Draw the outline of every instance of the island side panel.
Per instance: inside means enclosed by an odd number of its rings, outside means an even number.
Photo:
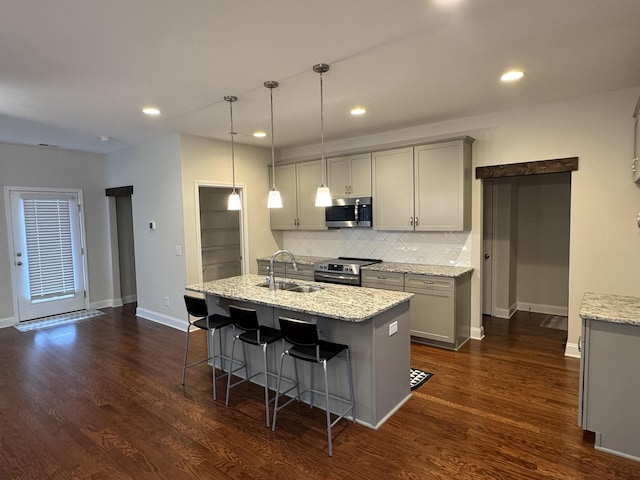
[[[588,364],[588,382],[585,386],[588,403],[586,407],[586,424],[582,427],[596,433],[595,447],[636,460],[640,460],[640,417],[637,411],[640,388],[638,369],[640,362],[640,326],[593,320],[585,320],[589,325],[589,341]]]
[[[410,383],[410,333],[411,327],[409,302],[405,302],[373,318],[374,338],[373,350],[375,365],[373,380],[375,396],[375,428],[380,426],[411,396]],[[390,329],[395,323],[398,331],[390,336]]]

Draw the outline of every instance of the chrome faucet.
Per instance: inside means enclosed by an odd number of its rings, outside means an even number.
[[[291,258],[293,270],[298,270],[298,267],[295,258],[293,254],[287,250],[282,249],[277,251],[271,256],[269,264],[269,275],[267,278],[267,282],[271,291],[276,291],[276,286],[274,276],[274,261],[277,256],[281,254],[287,254]]]

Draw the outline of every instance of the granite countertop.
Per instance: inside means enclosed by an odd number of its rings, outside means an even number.
[[[415,274],[436,276],[456,278],[472,272],[474,268],[466,267],[460,267],[433,265],[418,264],[394,262],[384,262],[362,267],[362,270],[379,271],[383,272]],[[301,256],[295,255],[296,262],[301,265],[313,265],[314,263],[332,259],[337,257]],[[290,258],[285,255],[280,255],[275,260],[276,263],[290,263]],[[258,261],[269,261],[271,258],[258,258]]]
[[[384,262],[363,267],[362,270],[379,271],[383,272],[400,273],[415,274],[437,276],[456,278],[472,272],[474,268],[466,267],[459,267],[431,265],[391,262]]]
[[[607,294],[599,294],[586,292],[583,298],[580,311],[580,317],[583,319],[596,320],[614,323],[620,323],[640,326],[640,297],[636,297]]]
[[[317,262],[328,260],[336,257],[325,257],[311,256],[295,255],[296,263],[302,265],[312,265]],[[291,259],[286,254],[282,254],[277,257],[274,261],[276,263],[291,263]],[[270,262],[270,257],[266,258],[258,258],[257,261],[263,261]]]
[[[339,285],[295,280],[296,284],[321,286],[322,290],[309,293],[291,292],[284,290],[271,291],[266,287],[257,286],[265,281],[264,276],[249,274],[186,286],[186,290],[217,296],[224,298],[281,308],[286,310],[295,311],[351,322],[361,322],[367,320],[408,300],[414,296],[410,293]],[[276,276],[276,280],[284,280],[280,277]]]

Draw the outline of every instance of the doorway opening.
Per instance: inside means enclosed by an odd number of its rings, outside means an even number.
[[[132,200],[133,186],[126,186],[106,189],[106,194],[110,199],[111,225],[116,234],[112,236],[112,248],[114,261],[113,270],[114,298],[114,306],[119,306],[137,303],[137,292],[135,258],[133,215]]]
[[[558,318],[567,317],[569,294],[569,268],[571,189],[571,171],[577,170],[577,158],[571,158],[522,164],[485,167],[484,171],[477,170],[477,178],[483,178],[483,227],[482,302],[483,324],[493,319],[522,318],[523,314],[531,314],[541,319],[540,326],[557,325]]]
[[[199,214],[197,218],[197,229],[199,233],[197,240],[197,245],[199,253],[200,281],[205,282],[240,275],[245,271],[244,258],[244,240],[242,214],[242,210],[227,210],[227,201],[232,189],[227,187],[203,184],[197,184],[197,210]],[[236,191],[243,197],[243,190],[236,187]]]

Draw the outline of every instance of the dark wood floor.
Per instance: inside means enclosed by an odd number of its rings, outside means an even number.
[[[105,309],[105,316],[24,334],[10,327],[0,331],[0,479],[264,479],[467,479],[640,479],[640,463],[595,451],[589,438],[576,426],[579,360],[563,357],[564,332],[537,326],[545,316],[521,313],[509,322],[491,318],[485,320],[486,340],[469,342],[457,353],[420,345],[412,345],[412,365],[435,373],[390,420],[377,431],[345,421],[335,429],[334,456],[328,458],[323,414],[296,404],[281,413],[276,433],[265,428],[261,389],[252,385],[235,389],[229,407],[212,399],[210,369],[204,365],[189,370],[186,388],[180,385],[183,333],[136,317],[127,308]],[[194,335],[193,349],[204,349],[204,336]]]

